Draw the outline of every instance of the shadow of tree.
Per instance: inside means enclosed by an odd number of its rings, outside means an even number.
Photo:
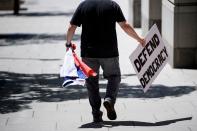
[[[184,118],[176,119],[172,120],[162,121],[154,123],[145,122],[137,121],[105,121],[101,123],[92,123],[94,122],[84,124],[79,127],[80,128],[95,128],[110,127],[125,126],[133,126],[137,127],[138,126],[142,127],[145,126],[143,127],[154,126],[163,126],[167,125],[181,121],[190,120],[193,118],[191,117],[188,117]]]
[[[46,17],[53,16],[72,16],[74,13],[74,11],[64,12],[52,11],[54,12],[22,12],[18,15],[16,16],[18,17],[22,16],[23,17],[45,17],[48,16]],[[6,13],[2,13],[1,12],[0,17],[5,17],[12,16],[16,17],[13,13],[7,12]]]
[[[34,33],[30,34],[16,33],[12,34],[0,34],[0,46],[4,46],[19,45],[24,45],[33,43],[36,44],[52,43],[56,44],[58,40],[59,41],[65,41],[65,34],[32,34]],[[73,41],[80,40],[80,36],[79,34],[75,34],[73,37]]]
[[[65,89],[61,88],[62,79],[60,79],[58,74],[21,74],[6,72],[0,72],[0,113],[5,113],[14,112],[30,108],[29,107],[28,104],[32,103],[32,101],[49,102],[57,102],[71,100],[85,99],[88,97],[86,88],[79,86],[70,86]],[[142,89],[138,86],[130,86],[122,82],[118,96],[120,98],[159,98],[168,96],[172,96],[177,97],[185,94],[189,94],[191,92],[196,90],[195,87],[189,86],[183,86],[169,87],[162,85],[154,85],[147,93],[143,93]],[[100,88],[105,88],[107,84],[100,84]],[[104,97],[105,93],[101,91],[101,96]]]
[[[126,84],[122,83],[120,87],[120,88],[119,92],[118,97],[127,98],[160,98],[168,96],[171,96],[178,97],[185,94],[189,94],[191,92],[196,90],[196,87],[194,86],[171,86],[173,87],[162,85],[152,85],[149,90],[145,93],[143,91],[141,86],[140,85],[134,86],[130,86]]]

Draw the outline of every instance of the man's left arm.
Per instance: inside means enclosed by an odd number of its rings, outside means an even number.
[[[135,39],[143,46],[145,46],[145,40],[138,35],[132,26],[125,21],[121,22],[118,22],[120,26],[127,34]]]

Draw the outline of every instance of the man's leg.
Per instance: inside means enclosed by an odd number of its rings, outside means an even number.
[[[99,91],[99,71],[100,65],[97,59],[91,58],[83,58],[82,60],[91,68],[97,73],[97,76],[95,77],[90,77],[86,79],[86,84],[88,92],[89,100],[90,104],[92,108],[93,120],[94,122],[98,122],[102,121],[102,112],[100,111],[101,103],[101,99]]]
[[[107,110],[107,114],[109,119],[114,120],[116,119],[116,113],[114,107],[114,105],[116,101],[117,94],[119,89],[121,78],[121,76],[119,64],[119,58],[117,57],[115,58],[111,58],[101,59],[101,66],[103,70],[104,77],[107,78],[108,82],[107,86],[105,99],[104,104],[104,105]]]

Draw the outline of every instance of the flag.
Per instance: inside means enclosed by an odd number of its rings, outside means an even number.
[[[63,77],[64,79],[62,86],[62,87],[66,87],[72,85],[80,85],[84,86],[85,84],[85,79],[86,79],[91,76],[96,76],[97,74],[89,67],[82,61],[80,59],[76,54],[70,47],[66,53],[65,52],[64,60],[63,64],[60,70],[60,77]]]

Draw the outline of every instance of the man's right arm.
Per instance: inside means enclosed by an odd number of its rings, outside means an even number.
[[[139,37],[139,36],[135,31],[132,26],[125,21],[121,22],[118,22],[121,28],[130,36],[135,39],[143,46],[145,46],[145,40],[143,38]]]
[[[72,25],[70,25],[67,31],[66,38],[67,41],[66,44],[71,44],[72,39],[74,35],[75,31],[77,27],[78,26]]]

